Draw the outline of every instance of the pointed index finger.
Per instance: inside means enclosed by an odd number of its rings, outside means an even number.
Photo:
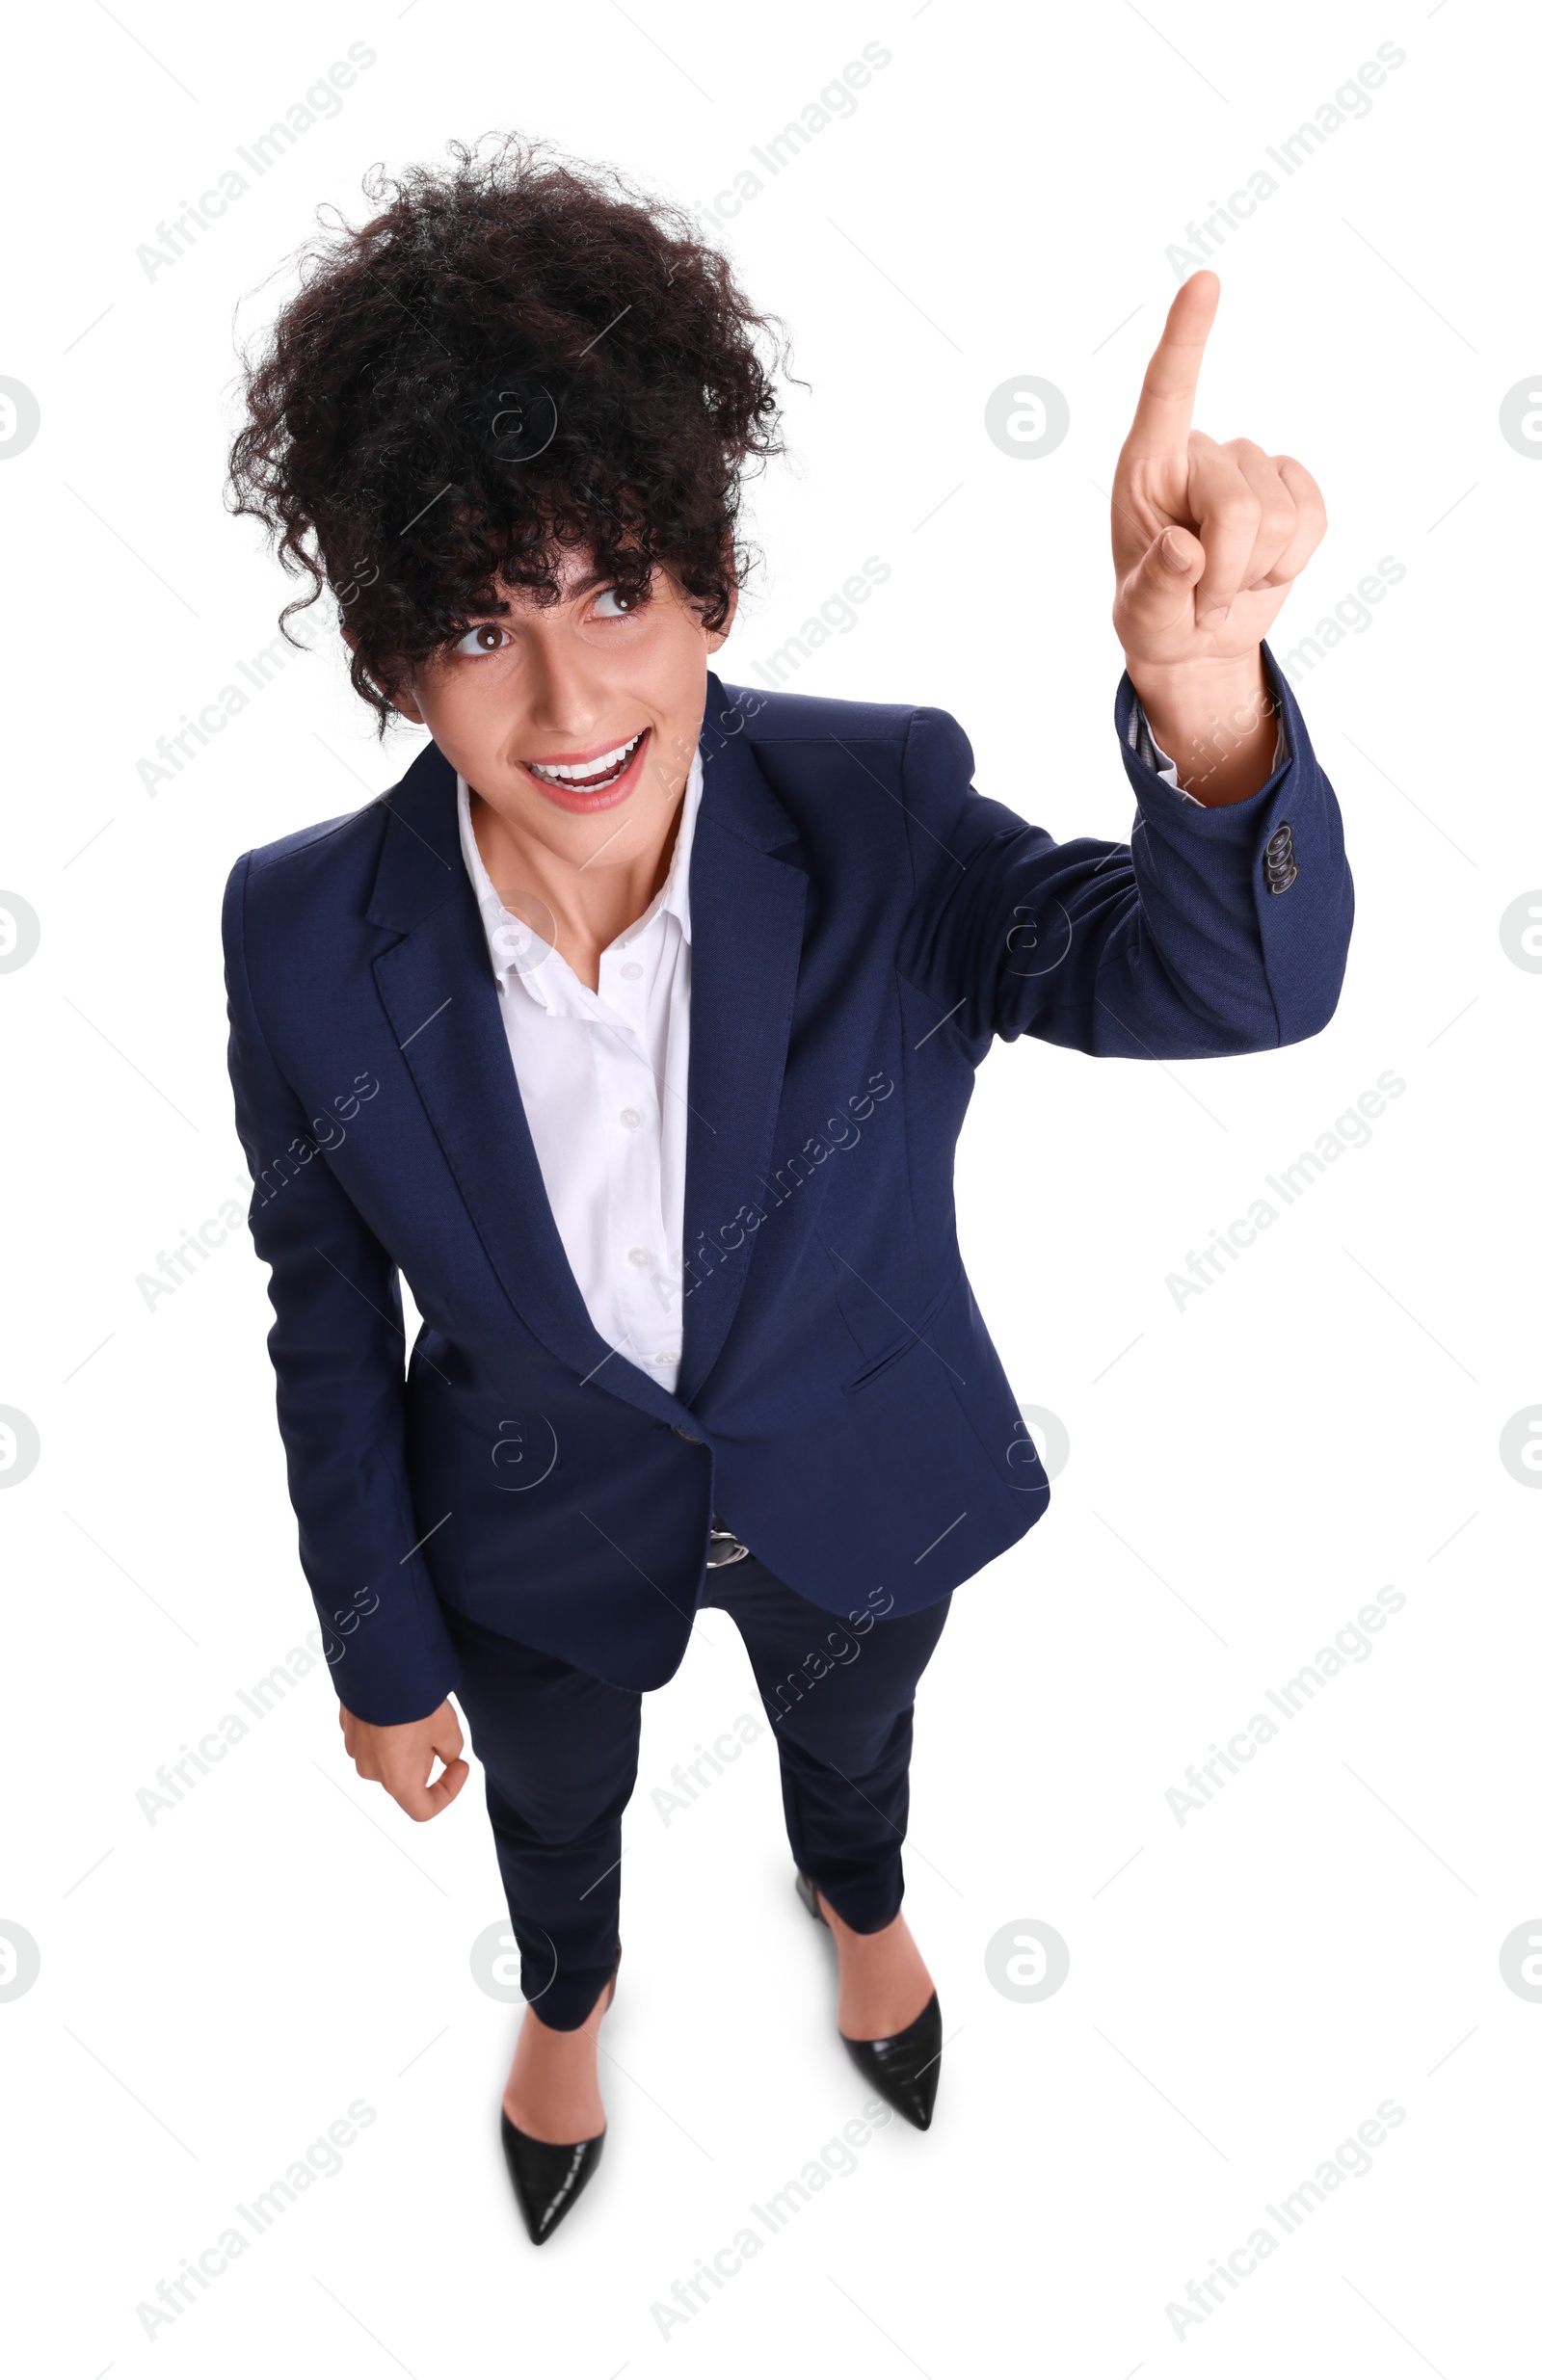
[[[1206,270],[1195,273],[1179,290],[1170,308],[1161,338],[1148,364],[1127,446],[1147,451],[1183,451],[1191,426],[1194,402],[1206,342],[1216,312],[1220,289],[1218,276]]]

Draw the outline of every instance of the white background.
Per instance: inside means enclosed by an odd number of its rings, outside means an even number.
[[[5,463],[6,886],[41,918],[38,956],[0,979],[9,1150],[1,1398],[41,1433],[38,1468],[4,1497],[8,1853],[0,1918],[40,1944],[39,1980],[0,2006],[15,2368],[90,2380],[117,2373],[784,2372],[812,2358],[865,2374],[1441,2373],[1514,2371],[1533,2332],[1540,2006],[1505,1986],[1499,1945],[1538,1914],[1535,1502],[1499,1459],[1502,1426],[1541,1395],[1534,1246],[1536,975],[1504,955],[1500,915],[1542,880],[1534,701],[1539,464],[1500,436],[1501,399],[1542,362],[1533,259],[1535,28],[1479,6],[305,6],[248,12],[69,1],[11,32],[4,373],[37,393],[40,434]],[[299,658],[171,783],[146,793],[136,765],[273,638],[281,576],[220,500],[239,336],[261,331],[323,200],[362,221],[359,175],[496,129],[541,134],[691,204],[709,199],[870,40],[891,53],[865,92],[717,236],[794,337],[793,458],[756,485],[752,525],[768,558],[718,669],[740,682],[871,554],[893,575],[795,677],[800,690],[946,706],[973,738],[980,787],[1059,833],[1128,833],[1131,804],[1114,743],[1106,488],[1185,232],[1387,40],[1406,62],[1215,254],[1224,288],[1196,419],[1302,457],[1325,489],[1332,524],[1274,639],[1287,651],[1388,555],[1406,575],[1297,685],[1344,812],[1359,910],[1342,1006],[1319,1039],[1271,1055],[1168,1067],[1094,1062],[1024,1041],[989,1057],[958,1156],[964,1256],[1020,1400],[1059,1416],[1072,1445],[1046,1521],[961,1593],[919,1701],[907,1911],[937,1976],[949,2038],[934,2130],[889,2127],[695,2315],[664,2335],[651,2309],[842,2128],[864,2096],[836,2041],[829,1947],[793,1900],[769,1734],[667,1827],[651,1790],[755,1701],[746,1659],[721,1616],[646,1709],[641,1782],[626,1826],[625,1970],[606,2036],[607,2161],[580,2211],[538,2255],[508,2203],[495,2115],[518,2012],[476,1988],[469,1946],[502,1913],[479,1777],[432,1827],[415,1828],[343,1759],[330,1677],[320,1668],[152,1827],[135,1797],[311,1626],[273,1417],[264,1275],[243,1231],[150,1311],[136,1278],[246,1185],[226,1076],[219,894],[242,850],[355,807],[401,775],[420,737],[377,744],[332,650]],[[377,54],[351,91],[178,261],[148,278],[134,251],[359,40]],[[1221,1280],[1179,1309],[1165,1281],[1388,1069],[1407,1090]],[[357,2099],[378,2112],[344,2159],[153,2339],[135,2313]],[[1272,1744],[1181,1826],[1166,1795],[1389,1583],[1407,1603]],[[983,433],[990,392],[1027,372],[1066,392],[1072,429],[1053,456],[1009,459]],[[984,1945],[1014,1919],[1053,1925],[1071,1946],[1065,1986],[1026,2006],[992,1988]],[[1405,2119],[1290,2236],[1266,2214],[1388,2099]],[[1264,2223],[1276,2252],[1181,2338],[1164,2308]]]

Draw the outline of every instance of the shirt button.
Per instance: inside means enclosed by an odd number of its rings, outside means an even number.
[[[624,965],[620,970],[623,977],[627,980],[634,981],[640,978],[644,971],[640,962],[630,961]]]
[[[629,1130],[634,1130],[640,1127],[643,1120],[640,1111],[629,1106],[620,1110],[620,1121],[624,1126]]]
[[[647,1248],[634,1247],[628,1251],[629,1260],[635,1265],[641,1267],[651,1264],[652,1260],[651,1254]]]
[[[678,1348],[658,1351],[652,1360],[658,1363],[678,1362],[680,1352]]]

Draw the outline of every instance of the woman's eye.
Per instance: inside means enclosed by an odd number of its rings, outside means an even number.
[[[634,595],[628,595],[616,588],[603,589],[596,597],[594,606],[595,616],[604,619],[625,618],[640,609],[641,598]]]
[[[453,649],[456,654],[467,657],[502,649],[507,631],[496,621],[479,622],[467,631],[455,643]]]

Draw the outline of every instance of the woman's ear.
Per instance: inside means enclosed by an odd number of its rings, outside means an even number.
[[[730,604],[727,618],[721,627],[706,631],[707,649],[709,653],[715,653],[726,642],[731,632],[736,612],[739,595],[739,584],[731,554],[729,561],[731,583]]]

